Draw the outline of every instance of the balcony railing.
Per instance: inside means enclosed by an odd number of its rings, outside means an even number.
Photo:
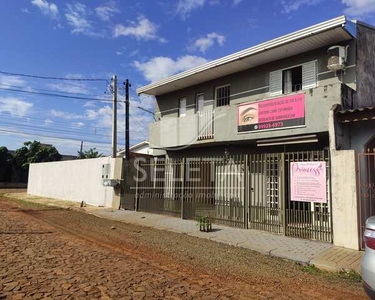
[[[198,127],[197,125],[198,131],[198,140],[213,139],[214,137],[214,110],[205,110],[197,113],[197,117]]]

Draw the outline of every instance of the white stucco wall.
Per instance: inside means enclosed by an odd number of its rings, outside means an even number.
[[[355,150],[331,150],[331,173],[332,195],[332,213],[333,223],[334,245],[359,250],[358,221],[357,200],[357,192]]]
[[[56,162],[31,164],[29,169],[28,194],[38,196],[79,202],[84,201],[88,204],[98,206],[113,207],[113,203],[119,203],[113,187],[104,187],[102,184],[102,164],[110,164],[110,179],[121,179],[121,170],[122,158],[103,157],[103,158],[77,160]]]

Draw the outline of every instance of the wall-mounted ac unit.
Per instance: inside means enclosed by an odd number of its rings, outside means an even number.
[[[333,46],[328,49],[328,54],[329,52],[330,56],[328,60],[327,68],[332,71],[336,75],[337,70],[344,70],[346,69],[347,57],[347,50],[349,46],[343,47],[345,46],[341,46],[335,45],[337,46]]]

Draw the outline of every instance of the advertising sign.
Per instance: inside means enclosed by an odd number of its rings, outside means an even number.
[[[290,172],[291,194],[291,201],[313,202],[316,203],[327,203],[326,169],[326,161],[318,161],[314,162],[290,162]]]
[[[239,105],[237,109],[238,118],[237,120],[238,132],[246,132],[275,129],[287,127],[291,127],[305,125],[305,93],[300,94],[296,94],[273,99]]]

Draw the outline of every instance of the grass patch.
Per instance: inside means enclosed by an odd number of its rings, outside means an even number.
[[[10,201],[18,205],[22,208],[51,208],[51,206],[49,206],[42,204],[26,200],[15,198],[4,196],[4,194],[0,194],[0,197],[5,200]]]
[[[301,268],[302,271],[310,274],[320,276],[326,279],[336,281],[334,280],[342,279],[347,280],[354,283],[361,283],[362,279],[360,274],[353,270],[343,270],[339,272],[331,272],[319,269],[313,265],[306,265]]]
[[[347,270],[349,271],[342,270],[344,271],[339,272],[339,276],[344,278],[348,279],[353,282],[362,282],[362,279],[360,274],[353,270]]]
[[[306,273],[315,274],[313,275],[320,273],[318,272],[323,272],[317,268],[313,265],[305,265],[307,266],[303,266],[302,269],[303,272],[308,272]]]

